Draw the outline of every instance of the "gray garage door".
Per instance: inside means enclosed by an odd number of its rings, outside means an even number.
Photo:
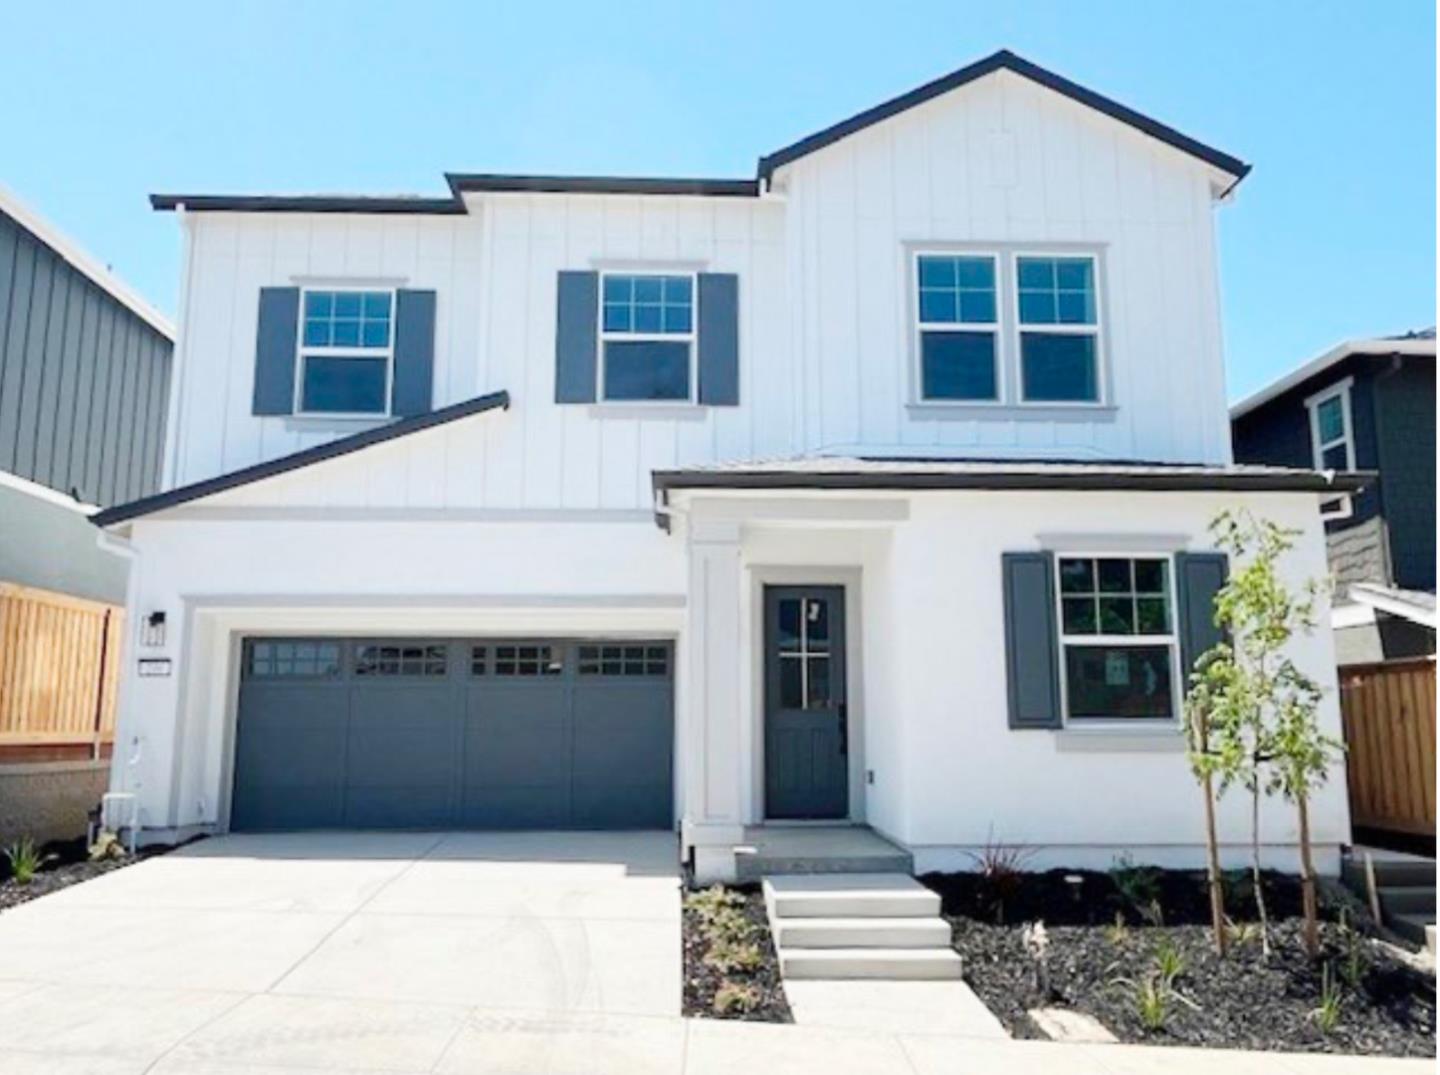
[[[263,639],[248,639],[243,648],[231,820],[232,830],[323,828],[668,828],[672,825],[673,652],[666,642],[445,639]]]

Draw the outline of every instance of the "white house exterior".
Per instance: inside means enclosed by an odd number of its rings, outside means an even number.
[[[1037,862],[1106,866],[1120,850],[1163,864],[1199,861],[1202,817],[1178,726],[1183,661],[1213,635],[1207,600],[1223,572],[1206,527],[1222,508],[1244,507],[1301,532],[1289,569],[1297,580],[1326,570],[1319,497],[1354,487],[1351,477],[1230,464],[1212,211],[1248,169],[1238,161],[1003,52],[768,157],[755,180],[623,180],[450,175],[449,199],[156,196],[182,219],[186,253],[164,493],[101,514],[106,539],[132,554],[131,639],[112,789],[135,794],[146,838],[273,827],[674,827],[699,877],[731,877],[748,826],[797,821],[867,825],[911,852],[917,870],[960,867],[988,839],[1038,848]],[[1342,780],[1312,804],[1312,833],[1330,870],[1350,832]],[[1325,632],[1296,642],[1294,658],[1328,688],[1322,721],[1338,732],[1332,642]],[[1283,866],[1296,838],[1291,810],[1268,809],[1263,837]],[[1243,803],[1225,802],[1219,823],[1237,855],[1249,833]]]

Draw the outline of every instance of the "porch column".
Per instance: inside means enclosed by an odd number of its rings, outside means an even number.
[[[742,696],[740,646],[742,584],[739,523],[691,519],[689,529],[689,569],[686,631],[688,659],[684,733],[685,805],[681,836],[685,848],[693,850],[695,875],[700,882],[735,878],[735,847],[742,842],[741,785],[742,769],[741,744]]]

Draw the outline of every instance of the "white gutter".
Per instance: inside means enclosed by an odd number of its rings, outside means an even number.
[[[1348,595],[1353,601],[1432,629],[1437,627],[1437,616],[1435,607],[1427,608],[1405,600],[1387,588],[1371,584],[1357,583],[1349,586]]]

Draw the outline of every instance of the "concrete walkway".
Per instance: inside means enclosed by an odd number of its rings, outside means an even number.
[[[624,835],[352,834],[225,838],[204,842],[0,913],[0,1074],[211,1075],[354,1072],[604,1075],[783,1073],[935,1075],[1038,1072],[1077,1075],[1224,1071],[1228,1075],[1324,1075],[1430,1071],[1434,1063],[1026,1043],[954,1035],[684,1020],[680,1018],[680,933],[674,837],[669,833]]]

